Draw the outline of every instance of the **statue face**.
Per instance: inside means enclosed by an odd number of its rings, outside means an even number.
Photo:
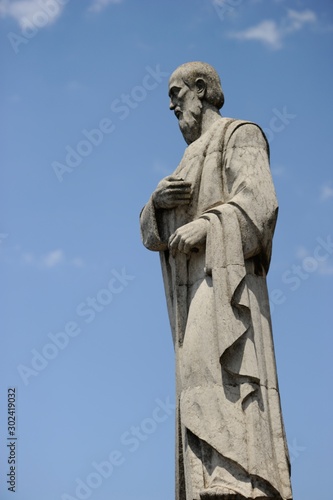
[[[179,126],[186,142],[189,144],[193,142],[200,137],[201,133],[202,111],[202,102],[199,98],[195,90],[196,89],[190,89],[184,82],[180,73],[175,72],[171,77],[169,83],[170,110],[174,111],[179,123]]]

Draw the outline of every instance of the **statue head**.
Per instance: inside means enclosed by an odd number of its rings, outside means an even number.
[[[224,102],[224,97],[219,76],[213,67],[206,63],[200,62],[190,62],[179,66],[172,74],[169,80],[170,109],[173,110],[179,122],[180,128],[185,140],[189,144],[199,138],[202,132],[202,121],[204,112],[209,109],[218,114]]]

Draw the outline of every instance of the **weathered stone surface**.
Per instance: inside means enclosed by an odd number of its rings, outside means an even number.
[[[291,499],[290,468],[279,398],[266,280],[270,262],[272,241],[277,215],[277,202],[269,168],[268,144],[260,127],[249,122],[221,117],[220,112],[224,99],[218,75],[210,65],[195,62],[182,65],[172,75],[169,82],[170,109],[174,111],[188,146],[180,163],[172,175],[162,180],[141,213],[142,241],[148,249],[160,252],[164,283],[176,357],[177,403],[177,459],[176,500],[235,499]]]

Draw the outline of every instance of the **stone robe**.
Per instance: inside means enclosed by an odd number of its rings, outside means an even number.
[[[162,270],[176,357],[177,415],[177,459],[176,500],[199,500],[201,491],[221,486],[227,491],[236,492],[240,498],[291,499],[290,468],[280,405],[266,281],[277,214],[277,203],[269,167],[269,148],[264,134],[256,124],[221,117],[197,140],[188,146],[173,176],[191,182],[194,188],[191,202],[188,206],[167,210],[156,210],[150,199],[141,214],[141,228],[143,243],[148,249],[160,252]],[[174,259],[168,251],[168,238],[179,227],[198,218],[208,219],[208,232],[205,245],[194,249],[189,256],[178,252]]]

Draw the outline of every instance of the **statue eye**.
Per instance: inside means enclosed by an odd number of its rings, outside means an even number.
[[[177,97],[179,93],[180,89],[179,87],[172,87],[169,92],[169,96],[170,98]]]

